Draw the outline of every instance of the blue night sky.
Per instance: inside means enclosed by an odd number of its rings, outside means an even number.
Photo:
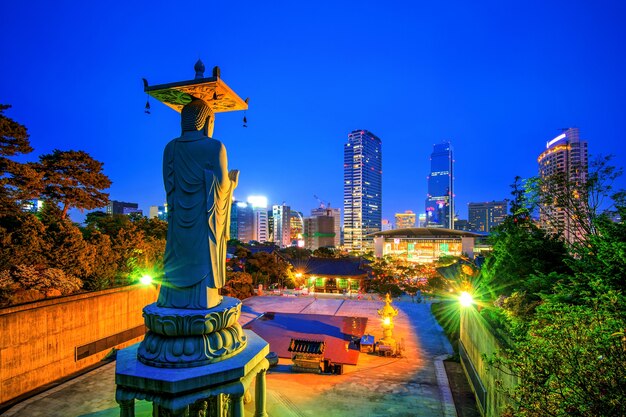
[[[13,105],[6,115],[28,126],[35,152],[23,160],[31,160],[56,148],[84,150],[102,162],[113,184],[109,191],[111,199],[138,202],[146,215],[150,205],[161,205],[165,199],[161,177],[161,161],[164,145],[179,134],[179,115],[151,98],[152,115],[144,114],[143,76],[153,85],[194,78],[193,64],[201,57],[209,73],[214,64],[220,66],[223,80],[242,97],[250,97],[247,128],[242,128],[243,113],[218,114],[214,136],[227,144],[230,167],[242,170],[236,198],[264,193],[273,204],[283,201],[306,214],[318,204],[313,194],[343,209],[343,146],[350,130],[368,129],[383,140],[383,217],[391,219],[396,211],[423,212],[432,145],[450,139],[455,152],[455,183],[456,205],[460,218],[467,218],[467,202],[507,198],[514,176],[528,177],[537,174],[537,157],[562,127],[579,127],[592,155],[615,154],[614,165],[626,167],[624,127],[626,116],[626,1],[424,2],[224,2],[52,2],[3,0],[0,5],[1,49],[0,103]]]

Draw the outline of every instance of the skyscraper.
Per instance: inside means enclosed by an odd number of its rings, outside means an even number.
[[[357,250],[373,248],[373,238],[367,235],[381,230],[382,210],[382,156],[381,141],[377,136],[366,130],[355,130],[348,135],[348,141],[344,146],[344,244],[348,249]]]
[[[287,247],[291,246],[290,228],[291,210],[289,206],[284,204],[280,205],[273,205],[273,220],[274,242],[281,247]]]
[[[253,230],[253,240],[263,243],[269,240],[267,198],[264,196],[249,196],[247,199],[248,204],[252,205],[253,211],[253,221],[254,225]]]
[[[546,150],[539,155],[538,160],[540,178],[546,182],[553,202],[544,201],[540,208],[540,222],[542,227],[552,233],[561,234],[567,241],[572,242],[581,238],[583,232],[573,218],[578,217],[576,212],[587,204],[587,197],[583,191],[583,186],[587,179],[588,167],[588,145],[586,141],[581,141],[578,128],[564,129],[562,133],[546,143]],[[557,200],[567,200],[571,204],[560,204]],[[555,182],[555,177],[562,177]]]
[[[430,159],[431,163],[430,173],[428,177],[428,193],[425,206],[426,212],[426,227],[438,227],[450,229],[454,229],[454,201],[453,178],[453,162],[452,148],[449,142],[434,145],[433,152]]]
[[[241,201],[234,201],[231,207],[230,234],[230,239],[237,239],[245,243],[254,240],[254,214],[252,204]]]
[[[469,222],[471,230],[479,232],[491,232],[493,228],[504,222],[507,215],[508,207],[508,201],[494,201],[490,202],[468,203],[468,212]]]

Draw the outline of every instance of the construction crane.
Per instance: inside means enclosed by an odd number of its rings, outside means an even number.
[[[317,201],[318,199],[319,205],[320,203],[320,208],[330,208],[330,202],[325,203],[324,201],[320,199],[317,195],[313,195],[313,196]]]

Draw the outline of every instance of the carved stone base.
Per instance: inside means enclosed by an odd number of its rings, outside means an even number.
[[[143,310],[145,323],[149,330],[140,345],[138,351],[138,360],[147,365],[162,368],[186,368],[206,365],[220,361],[233,356],[246,347],[247,338],[238,322],[241,311],[241,301],[231,297],[224,297],[221,303],[212,309],[204,310],[180,309],[159,307],[154,303],[147,306]]]
[[[217,362],[228,358],[238,353],[246,344],[246,338],[241,327],[238,323],[233,326],[204,335],[197,335],[174,337],[163,336],[151,331],[147,332],[138,350],[138,359],[144,364],[157,367],[174,368],[181,368],[201,366]]]

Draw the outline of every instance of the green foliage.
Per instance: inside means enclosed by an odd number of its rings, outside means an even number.
[[[4,112],[9,106],[0,105],[0,303],[4,304],[34,301],[41,298],[68,294],[82,289],[95,290],[131,283],[142,274],[149,273],[156,278],[162,273],[163,256],[168,224],[157,219],[147,219],[142,216],[110,216],[102,212],[88,213],[86,227],[81,229],[66,218],[68,208],[90,209],[103,206],[107,203],[108,195],[101,191],[110,186],[110,180],[102,172],[102,164],[83,151],[56,151],[39,157],[40,162],[23,164],[9,159],[32,151],[26,128],[5,116]],[[44,197],[44,207],[37,215],[22,211],[22,198]]]
[[[219,292],[223,295],[244,299],[253,296],[254,294],[253,280],[250,274],[243,272],[231,272],[227,274],[227,281]]]
[[[297,260],[307,260],[311,255],[311,251],[307,249],[293,246],[292,247],[288,247],[280,250],[280,253],[290,259]]]
[[[41,171],[44,187],[42,194],[44,198],[62,204],[62,216],[66,217],[69,208],[88,209],[93,209],[105,206],[108,201],[108,194],[101,191],[111,186],[111,181],[102,171],[102,163],[94,159],[84,151],[61,151],[56,149],[50,154],[41,155],[38,169]]]
[[[38,173],[33,168],[32,164],[23,164],[10,159],[21,154],[27,154],[33,151],[30,142],[28,133],[26,127],[5,116],[4,111],[10,108],[11,106],[0,104],[0,213],[4,213],[8,210],[13,212],[18,210],[16,202],[22,199],[32,198],[40,185]]]
[[[560,416],[621,416],[626,415],[626,349],[626,339],[622,339],[626,323],[623,315],[616,313],[616,296],[601,297],[596,306],[574,306],[558,303],[545,303],[537,309],[526,336],[505,356],[499,356],[492,365],[512,372],[520,377],[521,383],[509,393],[514,402],[508,413],[519,417]]]
[[[555,177],[530,185],[531,198],[525,201],[555,202],[578,220],[577,229],[585,231],[583,239],[565,242],[557,236],[550,236],[534,225],[526,214],[530,206],[518,201],[512,214],[492,237],[493,253],[486,261],[481,274],[487,294],[481,315],[492,323],[496,321],[509,337],[510,349],[490,358],[492,365],[519,378],[519,385],[505,390],[511,399],[511,407],[502,415],[527,417],[554,416],[626,416],[626,341],[624,334],[626,327],[626,283],[623,278],[626,265],[626,226],[623,221],[614,222],[609,214],[597,214],[598,202],[604,199],[619,171],[608,166],[606,158],[593,166],[589,176],[589,183],[564,184],[576,192],[568,196],[557,191],[556,182],[562,185],[565,179]],[[610,196],[615,210],[623,219],[626,212],[624,194],[620,192]],[[524,196],[521,187],[514,187],[514,196]],[[581,202],[581,196],[590,201]]]
[[[323,247],[321,247],[313,251],[312,255],[319,258],[337,258],[339,257],[338,252],[333,248]]]
[[[284,287],[287,282],[293,281],[292,265],[287,262],[278,256],[265,252],[261,251],[247,257],[245,264],[245,270],[251,274],[254,279],[255,286],[260,283],[265,285],[276,284]]]

